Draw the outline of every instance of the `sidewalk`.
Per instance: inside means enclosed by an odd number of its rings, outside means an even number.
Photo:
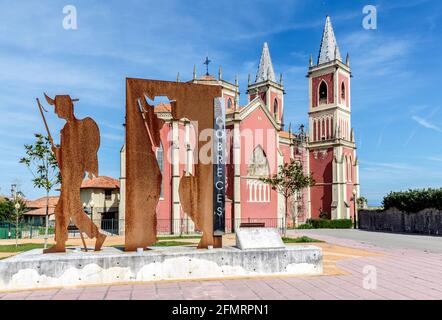
[[[13,293],[0,293],[0,299],[43,299],[64,300],[103,299],[108,300],[165,299],[169,300],[180,299],[243,299],[248,300],[271,299],[291,299],[295,300],[312,299],[437,299],[442,299],[442,255],[415,250],[382,248],[352,240],[326,236],[329,243],[318,244],[324,249],[324,260],[325,272],[324,276],[306,277],[282,277],[204,281],[161,282],[153,283],[51,290]],[[363,269],[368,267],[375,272],[376,289],[370,290],[364,289],[363,282],[367,276]],[[333,244],[338,242],[340,246]]]

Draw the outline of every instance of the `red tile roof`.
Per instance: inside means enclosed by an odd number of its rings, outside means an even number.
[[[217,80],[211,75],[205,75],[201,77],[200,80]]]
[[[283,138],[289,139],[290,137],[293,138],[294,138],[294,136],[292,133],[290,136],[289,132],[281,131],[280,133],[279,131],[279,136]]]
[[[35,200],[27,200],[26,203],[26,207],[30,209],[36,209],[45,208],[46,206],[46,201],[47,197],[43,197]],[[49,199],[49,207],[55,208],[56,204],[58,203],[59,197],[57,196],[50,196]]]
[[[99,177],[95,177],[92,179],[86,178],[88,179],[83,180],[83,182],[81,186],[81,189],[118,189],[120,188],[119,181],[116,179],[109,177],[105,176],[101,176]]]
[[[45,216],[46,214],[46,208],[38,208],[40,209],[36,209],[25,212],[24,215],[29,216]],[[49,215],[53,215],[55,211],[55,207],[49,207],[48,210]]]
[[[35,200],[30,200],[26,201],[26,207],[31,210],[24,213],[25,215],[30,216],[45,216],[46,214],[46,201],[47,197],[43,197]],[[53,215],[55,210],[55,208],[58,202],[59,198],[58,196],[50,196],[49,199],[49,207],[48,209],[49,215]]]
[[[155,106],[154,111],[155,113],[160,112],[170,112],[171,110],[171,104],[162,102]]]

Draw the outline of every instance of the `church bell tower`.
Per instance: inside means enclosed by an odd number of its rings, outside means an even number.
[[[316,65],[311,56],[308,70],[309,92],[309,140],[308,145],[310,169],[313,173],[316,184],[310,188],[310,196],[311,200],[310,211],[311,218],[327,217],[333,219],[349,219],[354,217],[355,202],[359,195],[358,161],[356,157],[356,148],[353,130],[351,126],[351,77],[350,60],[348,55],[343,63],[330,18],[327,15],[318,57]]]
[[[282,75],[280,77],[278,82],[277,82],[267,42],[265,42],[263,46],[259,65],[255,81],[252,83],[249,75],[248,87],[247,92],[249,101],[251,101],[258,96],[262,99],[264,103],[270,112],[275,118],[276,122],[281,126],[283,122],[284,98],[284,89]]]

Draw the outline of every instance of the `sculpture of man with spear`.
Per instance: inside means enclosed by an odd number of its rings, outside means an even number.
[[[59,118],[63,119],[67,122],[60,133],[60,146],[56,147],[53,142],[49,129],[44,116],[42,107],[37,99],[38,104],[52,145],[52,149],[56,156],[61,174],[62,181],[60,198],[55,210],[55,245],[48,249],[44,250],[44,253],[66,252],[65,244],[68,238],[68,226],[71,218],[81,233],[85,232],[89,238],[96,238],[95,249],[96,251],[100,250],[106,238],[106,236],[100,232],[98,228],[84,211],[80,196],[80,187],[87,171],[89,177],[98,176],[98,161],[97,154],[100,143],[100,136],[99,129],[94,120],[89,117],[81,120],[77,119],[74,115],[74,110],[73,101],[69,95],[59,95],[52,99],[45,94],[45,98],[49,104],[55,106],[55,112]]]

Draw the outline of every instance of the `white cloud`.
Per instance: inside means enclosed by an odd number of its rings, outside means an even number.
[[[442,132],[442,129],[438,126],[425,119],[418,116],[412,116],[412,119],[418,123],[420,125],[428,129],[430,129],[438,132]]]

